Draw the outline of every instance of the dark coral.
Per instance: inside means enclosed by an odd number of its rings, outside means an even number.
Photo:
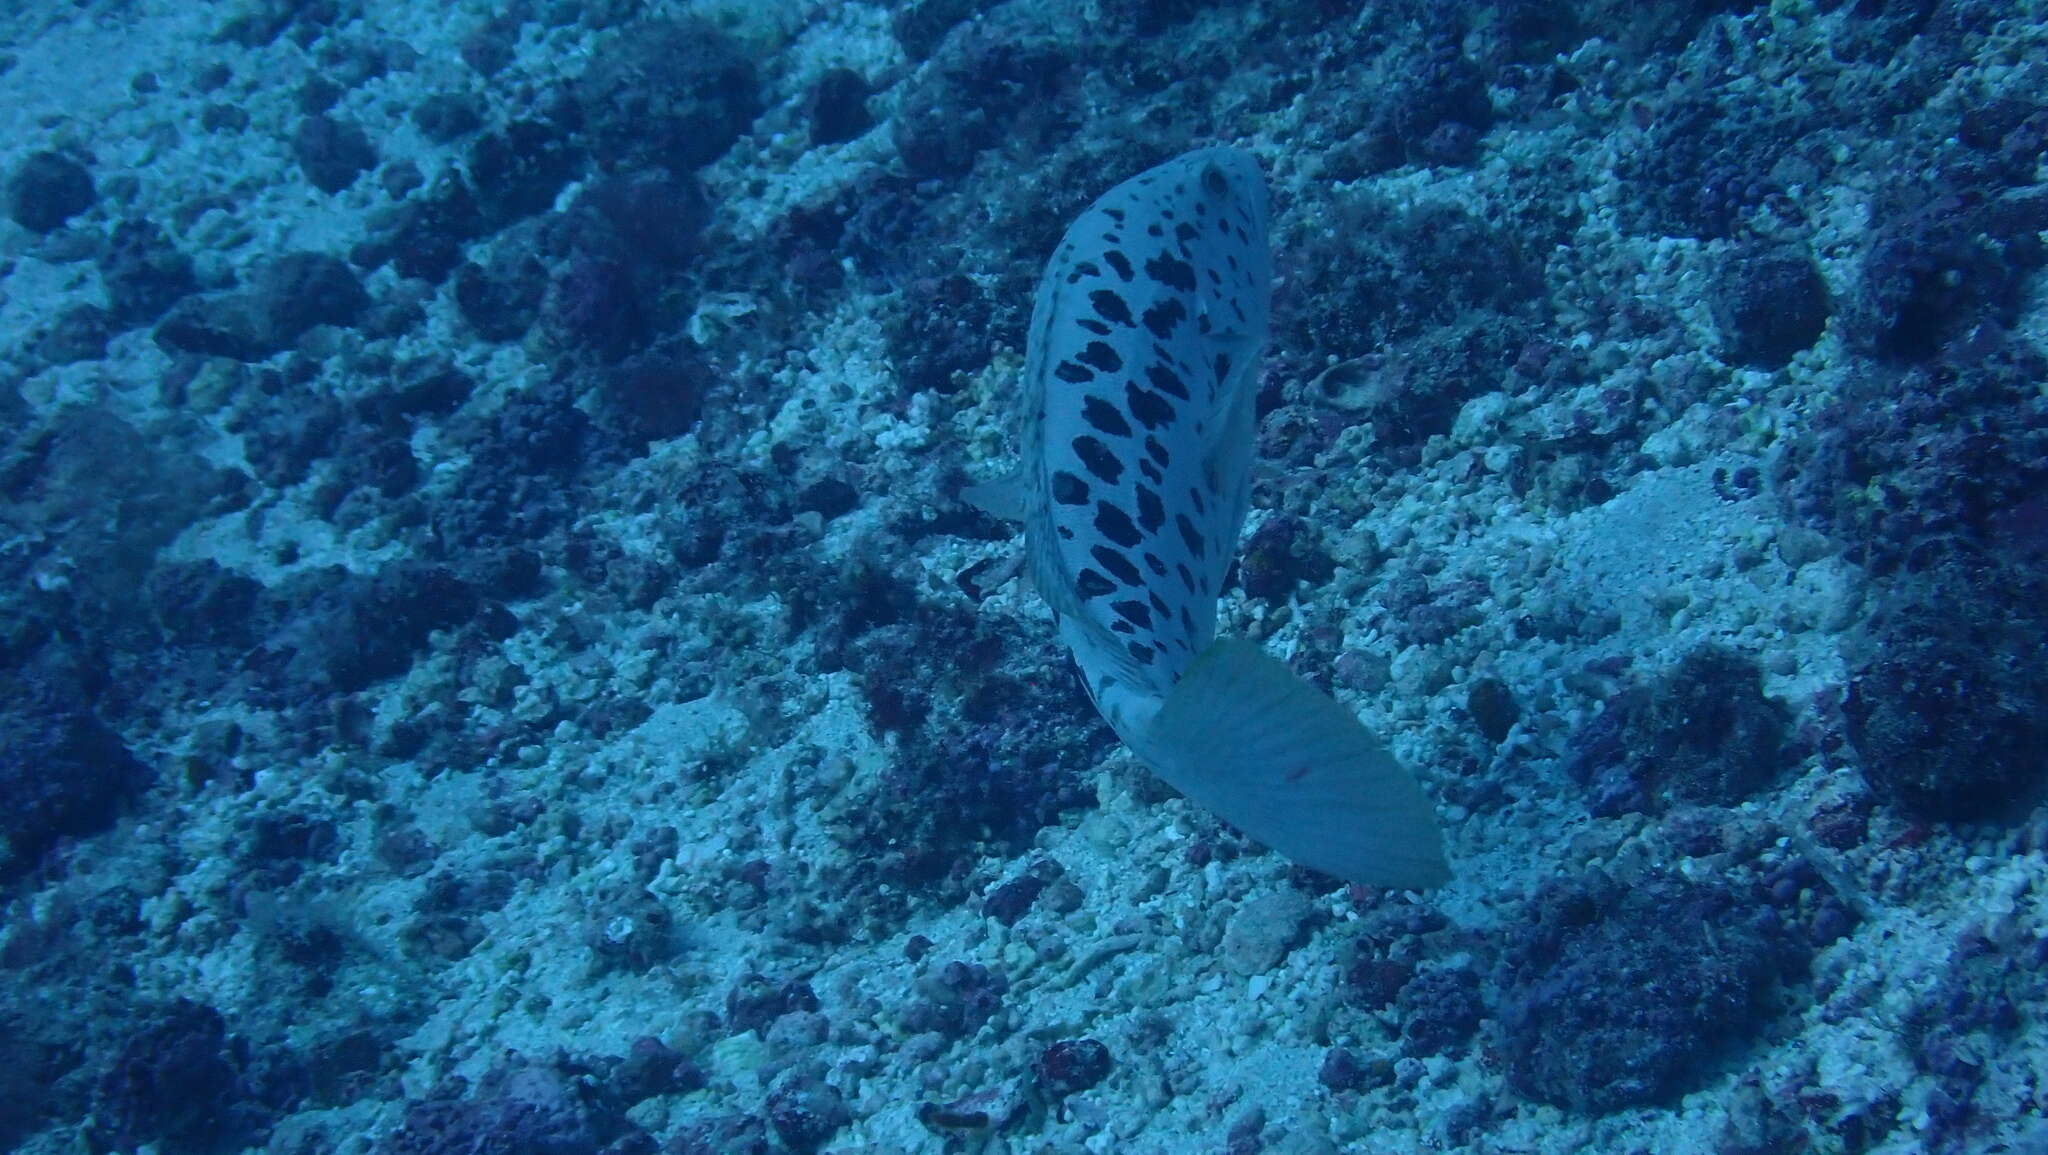
[[[1332,208],[1335,218],[1330,232],[1280,255],[1291,283],[1275,302],[1275,323],[1285,346],[1316,357],[1356,358],[1445,326],[1468,330],[1485,327],[1476,315],[1512,316],[1541,304],[1547,294],[1538,264],[1524,256],[1524,242],[1514,233],[1454,206],[1429,204],[1403,209],[1357,193],[1341,198]],[[1437,432],[1442,421],[1408,421]]]
[[[459,173],[444,173],[421,195],[410,196],[402,203],[372,218],[370,237],[355,247],[350,256],[359,266],[372,267],[389,262],[403,275],[438,284],[463,261],[463,245],[484,233],[484,223],[475,192]]]
[[[687,18],[647,20],[618,32],[596,55],[574,88],[584,130],[601,165],[620,171],[652,167],[690,171],[718,157],[747,130],[762,107],[757,77],[744,49],[707,20]]]
[[[1924,568],[1945,554],[1944,540],[1955,540],[1992,552],[2014,549],[2029,553],[2041,536],[2029,511],[2048,495],[2048,400],[2037,384],[2048,377],[2048,355],[2027,339],[1986,326],[1949,346],[1930,364],[1892,371],[1877,369],[1853,376],[1839,398],[1824,405],[1811,420],[1815,435],[1787,447],[1774,472],[1794,513],[1843,540],[1848,558],[1881,573]]]
[[[478,138],[469,151],[466,166],[484,229],[491,232],[551,207],[558,193],[577,173],[583,161],[570,127],[555,119],[520,119]]]
[[[449,567],[408,560],[396,562],[366,577],[335,568],[294,576],[276,590],[281,628],[266,641],[267,665],[286,672],[290,684],[314,691],[350,693],[405,671],[433,631],[461,625],[475,615],[481,605],[474,587]]]
[[[597,370],[599,427],[609,434],[608,439],[633,455],[642,454],[651,443],[682,435],[696,424],[706,396],[719,379],[709,362],[688,343],[677,339],[633,355],[618,364]]]
[[[886,331],[900,377],[908,392],[955,393],[960,387],[959,376],[976,371],[989,362],[988,328],[993,320],[994,306],[987,292],[963,274],[915,279],[904,291],[904,307],[889,324]]]
[[[632,1043],[628,1053],[613,1071],[611,1085],[621,1101],[629,1105],[660,1095],[682,1094],[702,1088],[706,1082],[706,1075],[695,1063],[654,1036],[643,1036]]]
[[[1244,543],[1239,561],[1238,580],[1247,595],[1276,605],[1284,604],[1299,586],[1319,586],[1331,580],[1335,572],[1335,563],[1308,526],[1298,518],[1284,513],[1266,518]]]
[[[2041,266],[2048,254],[2037,233],[2048,226],[2048,198],[2012,197],[1981,203],[1977,190],[1939,188],[1901,193],[1886,207],[1860,267],[1848,316],[1851,341],[1889,360],[1923,363],[1985,321],[2009,327],[2016,319],[2028,273]]]
[[[1863,773],[1876,795],[1915,816],[1937,819],[1976,819],[2018,814],[2041,795],[2040,752],[2048,743],[2048,686],[2039,675],[2039,658],[2048,648],[2048,615],[2042,611],[2044,583],[2025,571],[1963,559],[1901,584],[1860,639],[1866,656],[1853,671],[1842,712]]]
[[[1069,80],[1076,66],[1071,45],[1026,24],[1005,22],[997,26],[977,25],[948,41],[940,55],[914,80],[890,121],[891,137],[906,168],[917,178],[954,178],[971,170],[981,153],[1006,140],[1043,155],[1071,129]]]
[[[1326,1052],[1318,1070],[1318,1082],[1331,1091],[1355,1091],[1365,1087],[1370,1073],[1354,1052],[1344,1047],[1332,1047]]]
[[[865,106],[870,91],[866,79],[852,69],[840,67],[826,70],[813,84],[805,99],[805,109],[813,142],[819,144],[834,144],[852,140],[868,130],[873,121]]]
[[[1634,197],[1622,205],[1624,220],[1637,230],[1665,235],[1719,238],[1735,235],[1743,220],[1788,183],[1774,167],[1793,155],[1798,127],[1781,117],[1770,104],[1735,98],[1716,89],[1691,94],[1658,108],[1643,141],[1623,154],[1617,170]]]
[[[471,1155],[518,1152],[522,1155],[586,1155],[638,1129],[623,1115],[623,1107],[602,1094],[579,1066],[565,1062],[543,1063],[514,1055],[492,1068],[472,1089],[464,1078],[451,1076],[435,1087],[427,1098],[409,1103],[401,1126],[379,1142],[378,1155]]]
[[[1784,709],[1761,694],[1761,670],[1753,660],[1716,645],[1694,649],[1649,685],[1630,688],[1608,700],[1606,711],[1585,723],[1573,737],[1564,764],[1566,772],[1588,789],[1591,812],[1604,816],[1654,809],[1669,802],[1733,805],[1766,787],[1789,766]]]
[[[997,886],[983,901],[982,913],[1006,926],[1014,926],[1030,909],[1047,885],[1044,880],[1028,873]]]
[[[458,310],[480,337],[490,341],[511,341],[523,336],[537,319],[548,282],[546,268],[535,255],[516,246],[498,246],[483,263],[466,262],[455,270],[453,292]]]
[[[150,220],[126,220],[115,226],[95,262],[107,293],[111,319],[123,328],[156,322],[175,303],[198,289],[191,259],[173,243],[161,227]]]
[[[89,614],[124,614],[134,605],[134,593],[158,549],[204,512],[226,506],[227,474],[198,458],[160,443],[105,408],[81,406],[62,410],[43,423],[25,429],[0,458],[0,507],[13,524],[37,527],[42,544],[22,557],[59,558],[69,579],[62,589],[47,591],[51,597],[81,606]]]
[[[1035,1072],[1039,1087],[1049,1096],[1056,1099],[1093,1088],[1107,1076],[1112,1066],[1112,1059],[1107,1047],[1096,1039],[1084,1037],[1077,1039],[1066,1039],[1052,1043],[1041,1052],[1035,1064]]]
[[[16,223],[34,232],[48,233],[62,226],[70,219],[93,208],[98,196],[91,174],[79,160],[59,152],[39,151],[28,156],[9,177],[6,188],[9,214]]]
[[[811,1155],[853,1117],[840,1092],[813,1072],[800,1069],[787,1074],[770,1090],[765,1106],[770,1127],[788,1150],[796,1155]]]
[[[1478,1030],[1484,1011],[1478,974],[1466,967],[1438,966],[1419,970],[1401,989],[1396,1001],[1404,1051],[1415,1056],[1429,1056],[1461,1048]]]
[[[916,984],[918,999],[902,1010],[902,1022],[906,1030],[915,1033],[934,1031],[952,1038],[965,1037],[974,1033],[1000,1009],[1008,984],[1007,977],[1000,971],[978,964],[955,960],[924,974]]]
[[[40,361],[53,365],[66,365],[103,358],[114,330],[108,311],[89,303],[81,303],[64,308],[38,336],[32,346],[33,355]]]
[[[1629,740],[1637,758],[1682,802],[1732,805],[1763,789],[1787,767],[1784,745],[1786,722],[1783,708],[1761,694],[1762,671],[1752,658],[1710,644],[1691,651],[1656,683],[1645,706],[1631,713]]]
[[[1745,252],[1730,259],[1716,276],[1709,305],[1721,334],[1726,355],[1739,362],[1765,368],[1781,368],[1796,353],[1811,346],[1821,335],[1829,316],[1829,296],[1818,268],[1808,252],[1789,249],[1765,249]]]
[[[664,292],[685,273],[699,233],[707,218],[707,204],[694,180],[652,172],[598,181],[582,194],[561,218],[550,223],[547,244],[559,259],[544,312],[552,330],[570,345],[609,362],[643,346],[656,331],[673,327],[678,318],[663,318]]]
[[[479,99],[466,92],[440,92],[428,95],[412,107],[410,119],[428,139],[440,144],[447,144],[479,128],[483,122]]]
[[[176,1152],[205,1151],[222,1134],[231,1134],[238,1104],[238,1074],[232,1063],[225,1023],[214,1008],[183,1000],[143,1017],[145,1023],[127,1037],[94,1088],[95,1130],[104,1143],[127,1148],[154,1141]]]
[[[12,878],[31,868],[58,839],[93,833],[111,827],[121,804],[148,781],[148,772],[119,736],[96,717],[90,708],[95,694],[92,674],[63,661],[42,660],[0,672],[0,847],[0,878]]]
[[[1379,104],[1376,122],[1368,131],[1388,138],[1407,157],[1425,164],[1460,165],[1469,163],[1476,157],[1478,140],[1493,121],[1485,74],[1459,50],[1460,31],[1445,21],[1435,21],[1396,67],[1391,89]]]
[[[745,974],[729,991],[725,1000],[727,1025],[732,1032],[763,1031],[777,1019],[787,1014],[818,1011],[820,1004],[808,980],[798,978],[774,978],[758,973]]]
[[[1765,994],[1774,982],[1804,966],[1808,947],[1769,908],[1753,909],[1718,887],[1653,875],[1624,886],[1598,872],[1554,886],[1540,898],[1531,925],[1516,931],[1502,985],[1499,1044],[1511,1085],[1526,1096],[1590,1114],[1668,1101],[1704,1083],[1724,1054],[1758,1032]]]
[[[1487,676],[1473,680],[1467,691],[1466,711],[1483,737],[1490,743],[1498,744],[1504,740],[1521,716],[1520,704],[1507,684],[1497,677]]]
[[[433,514],[437,528],[453,548],[470,555],[487,546],[531,548],[566,521],[576,501],[576,488],[566,483],[602,448],[592,422],[578,406],[571,381],[559,378],[510,399],[499,411],[472,424],[458,421],[451,430],[456,439],[469,445],[471,458],[453,496],[438,503]]]
[[[895,9],[891,21],[892,30],[911,60],[921,60],[928,56],[954,27],[980,12],[995,6],[997,0],[911,0]]]
[[[360,126],[322,114],[309,116],[302,120],[292,139],[293,154],[308,182],[324,193],[332,194],[340,192],[352,185],[361,174],[377,163],[377,152]]]
[[[762,1120],[750,1115],[724,1114],[692,1121],[680,1128],[663,1149],[666,1155],[770,1155],[772,1148],[766,1126]]]
[[[293,251],[263,263],[246,287],[186,298],[173,307],[154,332],[155,341],[168,350],[222,356],[245,361],[258,361],[289,349],[305,333],[319,325],[354,326],[362,320],[372,301],[359,279],[346,263],[327,254]]]

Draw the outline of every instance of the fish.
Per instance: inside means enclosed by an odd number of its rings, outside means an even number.
[[[1217,608],[1250,504],[1258,381],[1268,330],[1272,279],[1266,182],[1255,156],[1220,145],[1189,151],[1111,187],[1071,222],[1040,279],[1030,324],[1019,406],[1019,464],[1009,475],[963,490],[965,501],[1023,526],[1026,573],[1047,605],[1097,710],[1138,759],[1185,796],[1295,862],[1359,884],[1422,890],[1449,881],[1450,871],[1433,805],[1415,777],[1349,711],[1249,640],[1216,637]]]

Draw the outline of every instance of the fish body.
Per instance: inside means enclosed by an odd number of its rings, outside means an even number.
[[[1045,270],[1034,305],[1023,381],[1020,469],[1010,478],[969,492],[969,500],[1024,523],[1028,569],[1104,718],[1141,759],[1186,794],[1293,858],[1354,880],[1424,887],[1448,876],[1429,803],[1411,778],[1347,712],[1250,643],[1215,639],[1217,603],[1248,508],[1259,362],[1266,342],[1271,279],[1265,181],[1253,156],[1228,147],[1186,153],[1114,186],[1072,223]]]

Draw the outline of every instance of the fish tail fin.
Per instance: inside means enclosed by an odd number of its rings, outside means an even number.
[[[1450,874],[1433,806],[1414,778],[1349,711],[1249,641],[1221,638],[1193,660],[1146,730],[1141,754],[1159,775],[1192,799],[1291,860],[1356,883],[1421,889],[1447,882]]]

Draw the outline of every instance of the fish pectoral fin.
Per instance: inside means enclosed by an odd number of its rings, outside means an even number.
[[[1019,521],[1024,520],[1026,507],[1025,480],[1021,469],[988,482],[967,486],[961,490],[959,497],[965,503],[1002,520]]]
[[[1347,710],[1256,645],[1241,639],[1220,639],[1195,658],[1145,729],[1140,753],[1157,774],[1198,803],[1291,860],[1356,883],[1404,888],[1430,888],[1451,876],[1433,806],[1409,771]]]

